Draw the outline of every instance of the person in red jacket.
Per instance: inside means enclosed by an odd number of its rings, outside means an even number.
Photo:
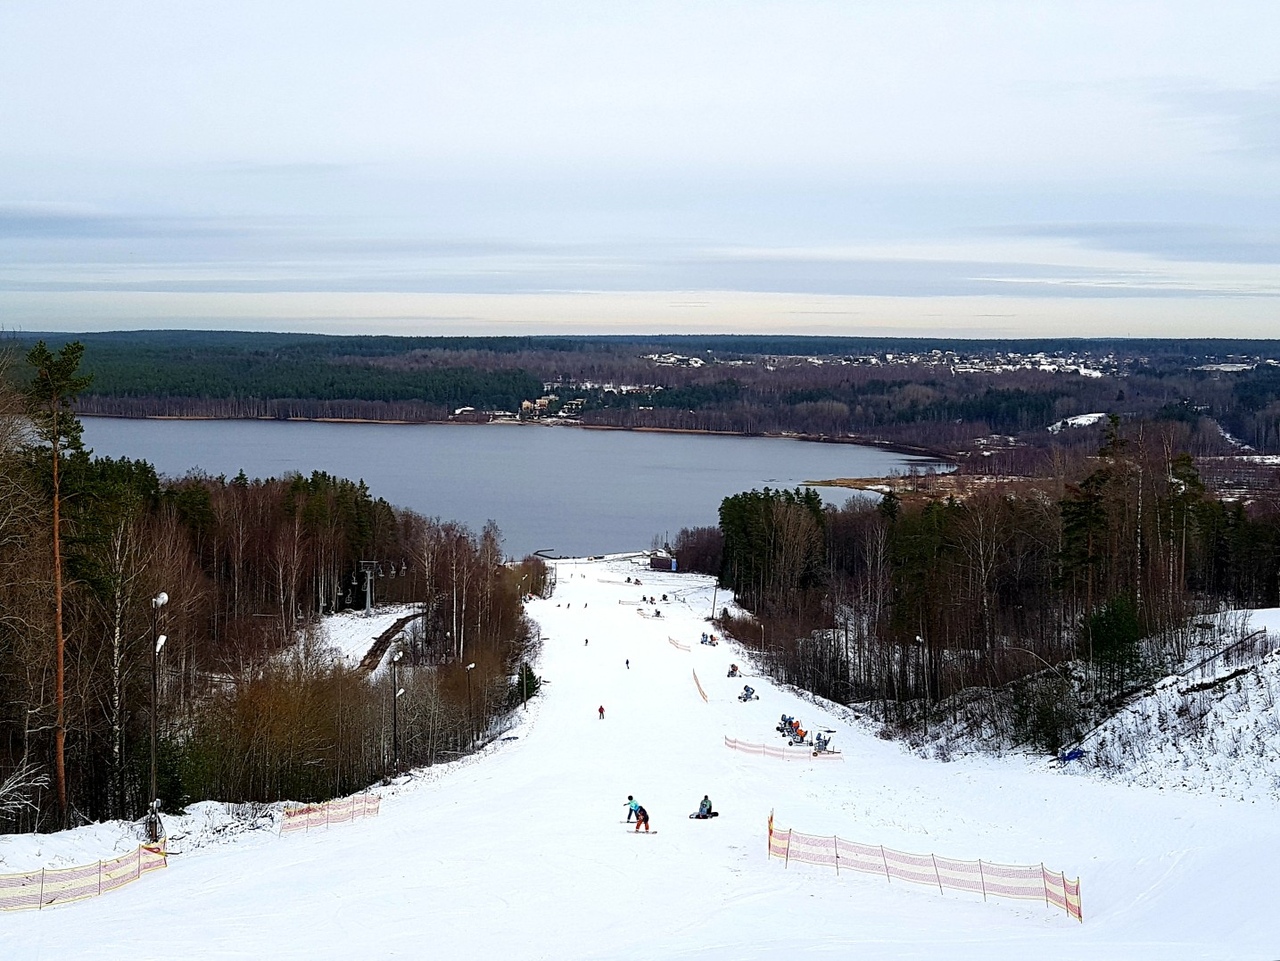
[[[603,720],[605,715],[605,710],[603,706],[598,707],[599,720]]]

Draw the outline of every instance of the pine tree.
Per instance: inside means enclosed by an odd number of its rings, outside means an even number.
[[[54,584],[55,676],[55,784],[61,822],[67,827],[68,811],[65,763],[65,645],[63,607],[63,573],[61,515],[62,511],[61,464],[65,454],[83,451],[81,425],[71,409],[72,399],[89,385],[91,377],[78,374],[84,347],[80,342],[68,343],[55,354],[41,340],[27,353],[27,362],[35,371],[27,391],[28,410],[40,450],[47,448],[51,467],[52,544]]]

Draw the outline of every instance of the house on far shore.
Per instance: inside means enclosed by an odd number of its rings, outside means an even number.
[[[466,406],[455,409],[448,419],[459,423],[466,423],[479,424],[488,423],[492,418],[490,412],[486,411],[481,411],[469,406]]]
[[[649,557],[649,565],[652,570],[667,571],[675,572],[678,570],[676,558],[667,554],[659,553],[655,553]]]

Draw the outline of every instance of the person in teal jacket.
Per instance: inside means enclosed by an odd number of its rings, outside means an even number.
[[[629,795],[627,801],[628,811],[627,818],[627,822],[631,821],[633,816],[636,815],[641,806],[635,800],[633,796]]]

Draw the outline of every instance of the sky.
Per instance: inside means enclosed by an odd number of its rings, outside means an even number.
[[[432,334],[746,331],[981,336],[1274,336],[1280,322],[1280,7],[1272,2],[892,2],[761,0],[603,3],[475,2],[82,2],[0,2],[0,326],[12,330],[184,327]]]

